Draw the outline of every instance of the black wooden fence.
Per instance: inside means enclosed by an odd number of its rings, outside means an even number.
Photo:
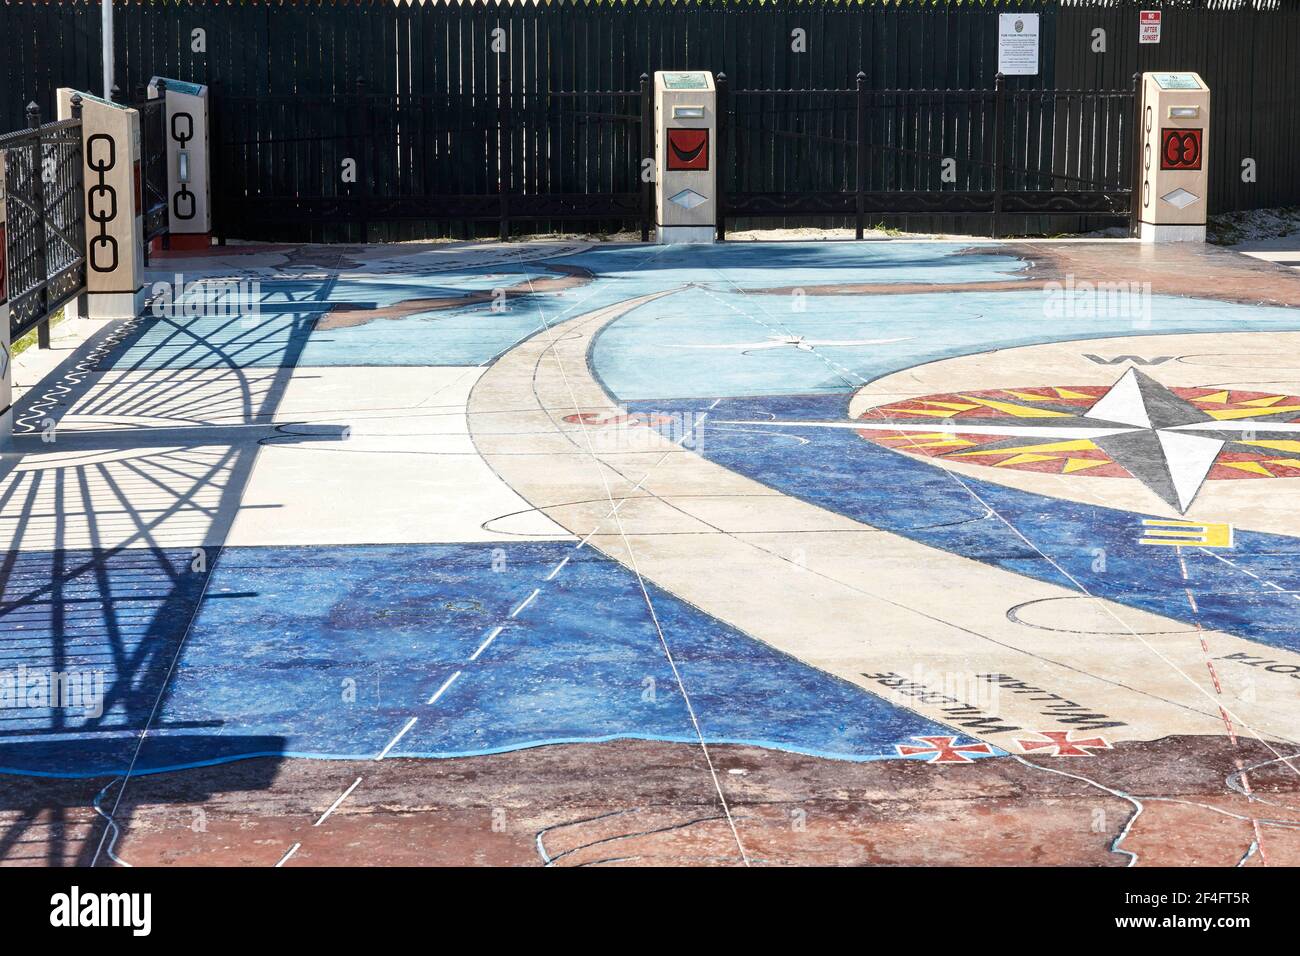
[[[947,223],[946,229],[985,227],[991,235],[1036,231],[1068,218],[1094,218],[1131,225],[1137,125],[1135,90],[1009,90],[1001,77],[991,90],[867,90],[865,73],[851,90],[732,90],[725,75],[718,78],[719,147],[722,203],[718,231],[724,235],[729,219],[816,216],[854,222],[859,239],[868,225],[892,218],[926,216]]]
[[[648,189],[639,177],[640,158],[653,153],[646,116],[650,103],[648,78],[634,91],[416,95],[369,93],[362,82],[355,93],[229,97],[222,101],[214,134],[214,192],[218,235],[281,241],[350,241],[416,237],[447,230],[466,235],[489,233],[504,238],[522,229],[570,229],[596,223],[639,227],[644,235],[649,229]]]
[[[921,0],[632,0],[625,2],[463,3],[451,0],[397,6],[386,0],[351,2],[172,2],[116,0],[118,84],[129,90],[156,74],[205,83],[213,89],[215,122],[228,127],[252,97],[311,97],[351,95],[362,78],[371,96],[445,99],[451,112],[436,121],[450,129],[463,102],[505,95],[518,102],[556,92],[636,91],[640,75],[659,69],[704,69],[727,74],[735,90],[850,89],[861,70],[869,90],[986,90],[995,86],[997,15],[1012,9],[1041,13],[1041,74],[1008,80],[1010,90],[1127,90],[1134,72],[1152,69],[1196,70],[1214,90],[1216,119],[1211,141],[1212,211],[1300,203],[1300,4],[1293,0],[1008,0],[999,4]],[[82,0],[0,0],[0,130],[22,125],[22,109],[32,98],[49,112],[57,85],[98,89],[99,3]],[[1162,43],[1138,46],[1138,12],[1145,7],[1164,11]],[[585,154],[574,162],[580,169],[601,170],[601,157]],[[1255,159],[1256,182],[1242,181],[1241,162]],[[596,178],[575,187],[587,191],[606,189]],[[595,139],[582,149],[606,148]]]

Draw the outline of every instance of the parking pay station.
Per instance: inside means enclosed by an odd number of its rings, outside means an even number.
[[[1143,242],[1204,241],[1208,201],[1208,158],[1210,107],[1210,91],[1198,74],[1150,72],[1143,75],[1141,125],[1141,184],[1139,198],[1139,236]]]
[[[177,80],[154,77],[149,83],[149,96],[155,99],[160,93],[160,86],[165,84],[170,246],[174,249],[206,248],[210,244],[211,209],[209,154],[208,90],[206,86]]]
[[[716,91],[711,73],[658,71],[654,78],[657,239],[659,243],[709,243],[715,241],[717,220]]]

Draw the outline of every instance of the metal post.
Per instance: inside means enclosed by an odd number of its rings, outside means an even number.
[[[162,149],[165,163],[167,162],[167,128],[168,118],[167,95],[167,83],[165,79],[159,78],[155,86],[158,94],[157,98],[161,101],[160,109],[163,119],[164,132]],[[168,218],[169,222],[167,231],[161,236],[161,246],[163,250],[170,250],[170,197],[168,197]],[[146,256],[146,266],[148,261]],[[167,187],[164,185],[165,192]]]
[[[38,105],[33,101],[28,104],[26,111],[26,120],[29,128],[38,132],[31,160],[32,207],[37,226],[37,233],[34,251],[38,273],[41,283],[38,311],[46,316],[38,326],[38,347],[43,349],[50,348],[48,307],[49,301],[47,248],[48,241],[45,206],[43,168],[43,144],[40,137],[41,117]]]
[[[867,77],[864,71],[858,71],[856,78],[856,198],[856,222],[855,233],[857,241],[864,239],[866,158],[867,147],[866,140],[866,93],[865,89]]]
[[[1144,179],[1143,174],[1144,114],[1142,72],[1134,72],[1133,77],[1134,105],[1134,124],[1131,137],[1133,154],[1130,166],[1133,176],[1131,185],[1130,212],[1130,237],[1136,237],[1139,233],[1139,221]]]
[[[71,317],[83,319],[89,317],[89,299],[84,278],[86,265],[83,265],[83,276],[82,291],[69,306],[72,310]],[[83,96],[75,92],[70,101],[71,119],[80,124],[83,117]],[[78,172],[75,177],[77,191],[84,194],[84,155],[79,145],[77,153]],[[86,249],[85,234],[85,206],[79,211],[80,225],[75,240],[84,257]],[[83,136],[79,125],[77,132],[78,137]]]
[[[135,103],[140,113],[141,178],[140,189],[141,189],[143,210],[146,216],[141,236],[143,265],[148,268],[150,264],[150,250],[151,240],[148,236],[148,220],[147,215],[149,207],[148,186],[149,162],[151,154],[150,125],[146,118],[144,105],[148,95],[147,87],[140,83],[135,90]]]
[[[654,144],[654,125],[653,102],[649,75],[645,73],[640,75],[641,113],[641,123],[640,152],[642,161],[637,172],[642,181],[642,208],[641,239],[644,243],[649,241],[653,215],[653,198],[654,192],[653,179],[646,178],[647,165],[645,161],[649,160],[649,168],[653,169],[655,149]]]
[[[718,73],[715,79],[718,141],[717,146],[717,170],[715,180],[716,197],[717,241],[726,241],[726,209],[725,202],[727,186],[728,154],[728,133],[729,85],[725,73]]]
[[[499,191],[499,240],[503,242],[508,240],[510,235],[508,190],[511,171],[503,160],[507,152],[506,148],[509,138],[509,119],[506,98],[509,94],[498,87],[498,119],[497,160]]]
[[[112,4],[112,0],[101,0],[102,63],[102,83],[103,97],[107,100],[112,100],[112,93],[114,86],[114,38]]]
[[[370,141],[372,135],[369,106],[369,101],[366,96],[366,81],[362,76],[355,81],[358,100],[358,134],[361,148],[355,149],[358,166],[356,187],[359,195],[361,238],[362,243],[368,242],[369,228],[368,218],[369,180],[370,168],[365,159],[365,144]]]
[[[1003,134],[1005,101],[1005,82],[1003,74],[998,73],[995,80],[995,108],[993,133],[994,137],[994,188],[991,233],[991,237],[995,239],[999,237],[1004,179],[1005,143]]]
[[[234,161],[233,153],[228,161],[220,152],[225,132],[220,104],[219,82],[209,83],[209,101],[211,105],[210,119],[211,125],[210,140],[211,174],[211,195],[223,197],[227,195],[226,180],[228,173],[225,163]],[[212,209],[212,225],[218,247],[225,247],[231,229],[228,204],[224,202],[216,202]],[[236,220],[243,233],[247,234],[246,230],[242,229],[242,220]]]

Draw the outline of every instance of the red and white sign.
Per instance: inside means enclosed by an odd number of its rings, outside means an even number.
[[[1149,11],[1144,10],[1140,12],[1139,44],[1159,44],[1161,37],[1161,11],[1157,10]]]

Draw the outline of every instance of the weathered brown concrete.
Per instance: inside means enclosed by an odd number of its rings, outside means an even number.
[[[1213,299],[1230,302],[1284,306],[1300,306],[1300,273],[1216,247],[1192,243],[1154,245],[1111,241],[1092,243],[1015,243],[973,246],[964,251],[968,254],[995,254],[1021,257],[1027,263],[1021,278],[989,282],[942,283],[866,283],[797,286],[807,295],[876,295],[951,292],[996,292],[1041,289],[1048,283],[1065,283],[1069,277],[1085,282],[1151,283],[1151,293]],[[747,295],[791,295],[796,287],[745,289]]]
[[[546,294],[582,287],[592,281],[592,273],[580,267],[549,264],[542,266],[552,272],[559,273],[559,277],[534,279],[530,277],[497,291],[481,290],[457,295],[403,300],[392,305],[373,309],[353,309],[337,307],[326,313],[317,321],[316,330],[321,331],[360,326],[376,320],[399,319],[426,312],[447,310],[491,303],[498,297],[509,299],[527,295]]]
[[[752,865],[1126,865],[1130,856],[1110,848],[1137,810],[1134,803],[1063,771],[1131,796],[1143,806],[1118,848],[1138,854],[1139,865],[1235,865],[1260,832],[1268,865],[1300,861],[1300,772],[1276,763],[1252,771],[1253,801],[1226,783],[1241,759],[1249,765],[1273,759],[1268,747],[1244,740],[1238,749],[1222,738],[1170,738],[1150,743],[1126,744],[1093,758],[994,759],[949,766],[897,760],[850,763],[740,746],[709,748],[737,832],[734,836],[698,745],[634,741],[544,747],[506,754],[448,760],[327,761],[262,759],[132,779],[115,816],[124,829],[114,853],[134,865],[275,865],[296,842],[301,845],[286,865],[595,865],[740,865],[740,844]],[[58,781],[0,777],[5,864],[90,861],[103,831],[90,803],[108,780]],[[313,825],[358,776],[363,781],[321,825]],[[62,849],[50,820],[62,816]],[[18,806],[39,808],[30,820]]]

